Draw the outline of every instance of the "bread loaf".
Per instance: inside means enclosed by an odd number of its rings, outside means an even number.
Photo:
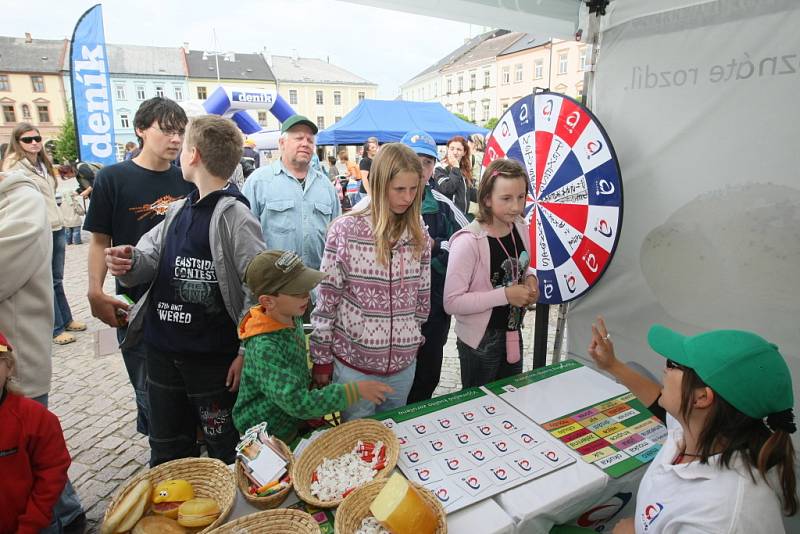
[[[132,534],[185,534],[186,530],[178,524],[175,520],[162,516],[155,515],[143,517],[136,525],[133,530]]]
[[[437,521],[435,513],[416,490],[400,473],[394,473],[374,500],[370,506],[370,510],[376,519],[385,527],[395,534],[433,534],[437,526]]]
[[[151,490],[151,486],[149,481],[145,479],[141,481],[128,492],[111,512],[102,526],[101,531],[102,534],[113,534],[117,532],[125,532],[131,530],[143,515],[150,500]]]
[[[195,498],[185,502],[178,508],[178,523],[183,526],[188,527],[204,527],[209,525],[215,521],[221,512],[219,506],[215,500],[210,498]]]

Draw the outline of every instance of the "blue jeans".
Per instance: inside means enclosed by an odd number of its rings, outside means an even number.
[[[71,244],[78,245],[82,244],[81,231],[81,226],[75,227],[69,227],[65,228],[66,234],[66,244]]]
[[[150,412],[149,405],[147,380],[148,376],[147,361],[147,349],[145,343],[140,341],[139,343],[126,349],[121,349],[121,351],[130,382],[134,390],[137,409],[137,431],[144,435],[149,435],[149,430]],[[127,333],[127,327],[122,327],[117,329],[117,340],[121,344]]]
[[[219,357],[219,361],[193,358],[191,354],[172,354],[159,351],[151,346],[147,346],[148,368],[148,394],[151,408],[149,441],[151,449],[150,467],[154,467],[167,461],[200,455],[196,440],[198,426],[202,428],[209,456],[231,465],[235,460],[239,434],[233,423],[232,411],[237,395],[229,391],[225,383],[232,358]]]
[[[366,417],[378,413],[405,406],[408,395],[414,380],[416,365],[416,360],[406,368],[392,375],[386,376],[365,374],[341,363],[338,359],[334,359],[333,382],[343,384],[367,380],[378,381],[389,385],[394,389],[393,393],[386,395],[384,402],[378,405],[366,400],[360,400],[341,412],[342,420],[347,421]]]
[[[72,314],[64,291],[63,284],[65,261],[65,250],[66,244],[65,231],[63,228],[53,232],[52,274],[53,278],[54,300],[54,319],[53,338],[64,332],[66,326],[72,322]]]
[[[45,529],[39,532],[41,534],[61,534],[64,527],[70,524],[80,515],[84,512],[78,496],[74,488],[69,480],[67,480],[65,487],[54,507],[53,512],[53,517],[50,525]],[[32,399],[48,408],[48,403],[49,397],[47,393],[43,395]]]
[[[521,331],[519,336],[520,360],[513,364],[509,364],[506,359],[506,330],[488,329],[475,350],[457,338],[457,349],[459,354],[462,388],[478,387],[494,381],[521,373],[523,366],[523,348]]]

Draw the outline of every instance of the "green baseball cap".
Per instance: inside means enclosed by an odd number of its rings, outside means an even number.
[[[268,250],[255,255],[247,267],[245,273],[245,281],[254,296],[283,294],[292,295],[302,295],[307,293],[317,285],[326,275],[319,271],[306,267],[299,256],[294,251]]]
[[[679,364],[692,369],[712,389],[735,408],[746,415],[756,419],[762,419],[773,413],[792,409],[794,404],[791,373],[777,346],[751,332],[736,330],[715,330],[692,336],[685,336],[660,325],[654,325],[649,330],[648,341],[652,349],[661,355]]]
[[[306,117],[302,115],[297,114],[290,117],[282,123],[281,128],[281,133],[286,133],[290,129],[295,126],[299,124],[303,124],[309,127],[315,136],[318,132],[318,128],[316,124]]]

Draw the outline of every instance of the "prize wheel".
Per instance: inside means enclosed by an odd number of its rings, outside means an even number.
[[[519,161],[528,172],[529,193],[525,209],[525,217],[530,229],[531,265],[535,267],[539,281],[540,303],[558,304],[570,301],[584,294],[600,279],[610,262],[616,247],[622,222],[623,200],[621,175],[616,155],[605,131],[595,116],[577,101],[559,93],[539,92],[525,97],[516,102],[504,113],[486,141],[484,167],[496,158],[509,158]]]

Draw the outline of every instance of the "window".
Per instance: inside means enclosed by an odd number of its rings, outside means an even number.
[[[127,100],[126,96],[125,85],[123,84],[118,84],[116,85],[115,86],[115,90],[116,98],[119,100]]]
[[[50,121],[49,109],[47,105],[37,105],[38,114],[40,123],[49,123]]]
[[[127,112],[119,114],[121,128],[125,129],[130,128],[130,118],[129,114]]]
[[[206,87],[202,86],[198,86],[197,89],[197,98],[201,100],[206,100],[207,98],[207,94]]]
[[[30,108],[27,104],[23,104],[21,107],[23,120],[29,120],[31,119],[31,115]]]
[[[320,105],[324,104],[323,91],[316,91],[316,104]]]
[[[566,74],[568,66],[568,53],[564,52],[559,54],[559,61],[558,74]]]
[[[136,88],[137,100],[142,101],[146,99],[146,96],[145,89],[144,85],[137,85]],[[205,88],[200,88],[198,88],[198,98],[200,98],[199,94],[200,90],[201,89],[203,89],[203,97],[201,98],[205,99]]]
[[[434,98],[438,97],[438,81],[435,81],[434,83],[433,90],[433,94]]]
[[[336,116],[334,120],[334,123],[338,123],[341,119],[343,117],[339,116]]]
[[[257,116],[258,124],[262,126],[266,126],[267,124],[267,112],[265,111],[258,111]]]
[[[489,117],[490,107],[489,101],[485,99],[482,103],[482,121],[488,121]]]
[[[487,70],[483,73],[484,82],[483,80],[483,87],[487,89],[490,85],[490,72],[491,71]]]
[[[515,67],[515,83],[522,82],[523,80],[523,65],[521,64],[516,64]]]
[[[452,104],[447,104],[446,107],[447,110],[451,112],[452,112]]]
[[[470,90],[475,90],[476,88],[476,81],[477,75],[475,72],[471,72],[470,75]]]
[[[452,78],[447,78],[446,81],[447,94],[451,94],[452,92]]]
[[[325,127],[325,121],[323,116],[317,116],[317,125],[320,130],[324,129]]]
[[[541,79],[543,76],[543,60],[539,59],[541,60],[536,60],[534,64],[534,79]]]
[[[502,85],[506,85],[510,83],[510,66],[506,66],[502,68]]]
[[[586,69],[587,65],[587,60],[588,56],[587,49],[585,48],[580,50],[579,63],[579,69],[580,71],[584,71]]]
[[[0,91],[10,91],[10,86],[9,79],[8,75],[0,75]]]
[[[334,91],[334,105],[341,105],[342,103],[342,98],[341,91]]]
[[[463,102],[459,102],[458,104],[457,102],[457,112],[463,114],[464,108],[464,106]]]
[[[3,105],[2,107],[4,119],[5,123],[11,123],[16,122],[15,110],[13,105]]]
[[[473,101],[469,103],[469,117],[471,121],[475,121],[476,117],[476,102]]]
[[[365,99],[365,92],[361,91],[359,91],[357,97],[358,97],[358,101],[361,101]]]
[[[175,99],[177,101],[181,101],[184,99],[183,94],[183,88],[180,86],[175,86],[173,87]]]
[[[462,92],[464,87],[463,81],[463,76],[459,76],[458,79],[458,92]]]
[[[504,102],[502,105],[503,111],[504,112],[508,109],[509,105],[509,103],[508,102]]]
[[[297,90],[290,90],[289,93],[289,98],[290,104],[297,105],[298,101],[298,95]]]
[[[162,97],[162,99],[165,95],[164,91],[164,87],[161,85],[156,85],[155,88],[155,93],[157,97]]]
[[[44,80],[42,76],[31,76],[32,86],[34,92],[45,92],[45,87]]]

